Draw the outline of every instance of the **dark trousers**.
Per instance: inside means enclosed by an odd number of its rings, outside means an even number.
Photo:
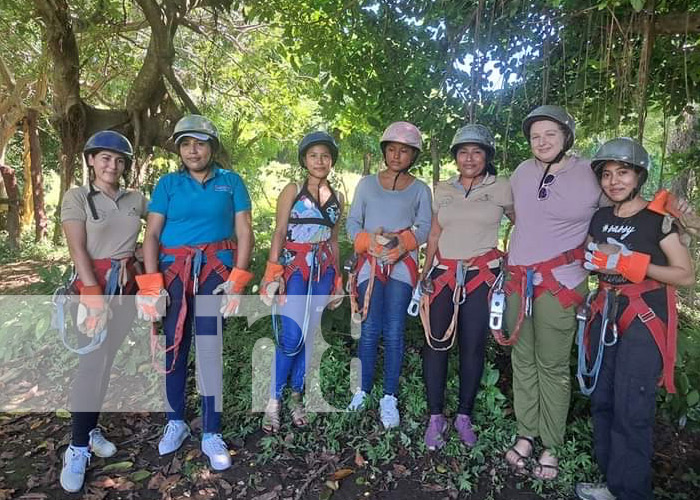
[[[134,297],[130,295],[114,296],[109,306],[113,316],[107,323],[107,335],[102,345],[97,349],[87,354],[80,355],[77,372],[71,388],[72,445],[83,447],[89,445],[89,432],[97,426],[100,411],[108,386],[113,362],[119,349],[132,326],[136,313]],[[90,343],[91,339],[75,330],[78,337],[78,345],[82,347]],[[77,304],[73,304],[70,312],[75,325],[77,313]]]
[[[457,338],[459,357],[459,404],[457,413],[471,415],[479,388],[484,365],[485,346],[488,336],[489,307],[488,300],[489,286],[485,282],[469,295],[459,309],[455,334]],[[447,376],[449,351],[440,351],[433,349],[426,344],[423,349],[423,371],[430,414],[440,414],[444,412],[445,390]],[[453,313],[452,290],[446,286],[432,302],[430,309],[430,324],[433,337],[442,338],[451,321]],[[438,349],[449,344],[444,342],[432,342]],[[476,275],[477,271],[470,271],[466,277],[467,281]]]
[[[619,338],[618,342],[612,347],[606,347],[597,385],[591,397],[594,437],[595,456],[601,471],[606,477],[609,490],[619,500],[647,500],[653,498],[652,482],[653,430],[656,405],[656,387],[662,366],[662,359],[658,348],[651,334],[638,317]],[[599,336],[600,319],[593,322],[591,332],[591,344],[595,353]]]
[[[166,377],[166,392],[169,408],[167,420],[185,420],[186,389],[188,358],[193,336],[193,325],[197,338],[197,361],[196,365],[198,386],[201,394],[203,433],[219,433],[221,428],[222,391],[222,324],[219,316],[206,316],[195,310],[195,300],[188,293],[187,298],[187,313],[184,325],[183,335],[175,363],[173,368],[174,351],[166,352],[166,369],[174,368]],[[168,287],[170,303],[163,321],[163,328],[166,338],[166,345],[169,349],[174,343],[177,320],[182,304],[182,282],[177,276]],[[198,296],[212,295],[213,290],[224,281],[218,274],[212,271],[204,282],[199,283]]]

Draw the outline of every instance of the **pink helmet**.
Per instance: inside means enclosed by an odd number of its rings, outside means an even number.
[[[420,151],[422,151],[423,142],[420,130],[414,125],[408,122],[403,121],[399,121],[390,124],[384,132],[380,141],[380,145],[383,151],[387,142],[396,142],[410,146]]]

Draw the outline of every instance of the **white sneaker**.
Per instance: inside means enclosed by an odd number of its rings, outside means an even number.
[[[364,405],[367,397],[367,393],[361,390],[357,390],[359,391],[355,392],[351,401],[347,408],[348,411],[356,411],[364,408]]]
[[[606,483],[576,483],[575,491],[579,499],[584,500],[615,500],[616,497],[608,490]]]
[[[383,424],[386,429],[398,426],[400,422],[399,412],[397,406],[397,398],[392,395],[384,395],[380,401],[380,417]]]
[[[201,444],[202,451],[209,459],[211,468],[218,471],[225,470],[231,467],[231,457],[226,444],[223,439],[221,434],[208,434],[203,437]]]
[[[88,447],[76,447],[69,445],[64,454],[62,471],[60,477],[60,483],[63,489],[67,492],[74,493],[80,491],[83,486],[86,468],[90,461],[91,455]]]
[[[167,424],[164,430],[164,434],[159,443],[159,454],[162,456],[173,452],[179,449],[186,438],[190,436],[190,432],[186,423],[181,420],[170,420]]]
[[[89,448],[92,453],[99,457],[106,458],[110,457],[116,454],[117,450],[116,446],[110,441],[105,438],[99,428],[95,428],[89,432]]]

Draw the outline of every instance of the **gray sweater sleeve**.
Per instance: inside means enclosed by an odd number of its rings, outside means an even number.
[[[430,189],[425,183],[421,182],[421,190],[418,197],[418,202],[416,209],[414,227],[414,233],[419,246],[427,242],[430,230],[432,214],[432,195]]]
[[[366,176],[360,180],[355,190],[355,191],[346,222],[346,231],[351,242],[354,242],[357,234],[363,231],[365,214],[365,197],[364,193],[366,185],[366,180],[370,177]]]

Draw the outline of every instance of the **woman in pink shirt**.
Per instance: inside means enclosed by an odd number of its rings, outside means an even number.
[[[524,472],[535,449],[535,437],[541,438],[543,449],[531,473],[539,479],[552,480],[558,475],[558,462],[553,449],[563,442],[570,397],[570,379],[569,360],[576,322],[575,313],[587,290],[587,272],[582,266],[583,255],[582,246],[586,238],[589,224],[603,197],[589,160],[567,153],[574,143],[575,125],[573,118],[562,107],[546,105],[536,108],[523,121],[523,132],[529,141],[533,157],[520,164],[511,177],[516,223],[509,246],[506,321],[510,338],[500,337],[499,342],[514,346],[512,352],[514,408],[518,426],[518,436],[504,457],[516,472]]]

